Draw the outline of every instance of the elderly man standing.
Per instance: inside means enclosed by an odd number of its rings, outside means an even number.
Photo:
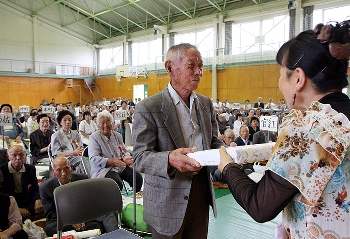
[[[26,152],[24,147],[19,145],[14,145],[8,149],[7,153],[10,161],[6,164],[0,166],[0,171],[2,171],[4,178],[4,182],[2,185],[2,192],[14,197],[15,198],[21,213],[24,218],[29,218],[35,214],[40,214],[43,212],[43,208],[39,193],[39,188],[36,176],[36,170],[33,165],[25,164],[26,158]]]
[[[73,173],[72,168],[67,158],[63,157],[58,157],[53,160],[52,165],[52,172],[54,176],[49,179],[43,184],[40,187],[40,195],[43,202],[46,219],[46,225],[44,229],[47,235],[51,236],[57,232],[57,217],[56,210],[53,193],[55,189],[61,185],[80,180],[88,179],[87,175],[83,174]],[[68,225],[64,227],[63,231],[74,230],[78,231],[94,229],[99,229],[104,228],[106,232],[109,232],[118,229],[118,225],[117,220],[115,214],[111,213],[106,215],[95,220],[83,223],[72,225]],[[103,223],[103,227],[102,227],[101,223]]]
[[[212,183],[210,179],[210,167],[203,167],[196,161],[185,155],[196,150],[203,150],[220,147],[223,143],[218,137],[218,129],[213,104],[209,98],[195,93],[201,79],[203,63],[201,55],[195,46],[188,44],[179,44],[170,48],[167,53],[165,67],[170,77],[170,82],[165,89],[155,95],[140,102],[136,105],[133,127],[133,152],[136,170],[145,173],[144,196],[144,218],[151,228],[153,238],[207,238],[209,211],[209,205],[212,205],[216,216],[215,200]]]

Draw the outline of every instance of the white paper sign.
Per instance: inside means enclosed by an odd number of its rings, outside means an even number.
[[[8,114],[0,114],[0,126],[3,126],[12,125],[12,114],[10,113]]]
[[[74,116],[78,117],[79,115],[80,109],[81,108],[78,107],[74,108],[75,113]]]
[[[128,117],[127,112],[127,110],[117,110],[116,112],[115,110],[114,119],[117,120],[123,120],[127,118]]]
[[[55,112],[55,108],[52,106],[42,106],[42,113],[47,114],[53,113],[52,114]]]
[[[19,106],[19,112],[24,113],[28,113],[29,111],[29,106],[24,106],[26,105],[22,106]]]
[[[276,116],[261,116],[260,119],[260,130],[266,130],[270,131],[277,132],[278,128],[278,117]]]

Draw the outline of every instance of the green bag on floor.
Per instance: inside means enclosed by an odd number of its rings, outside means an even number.
[[[122,212],[122,223],[127,227],[131,229],[133,228],[134,218],[134,216],[133,203],[128,203],[124,208]],[[136,229],[137,231],[146,232],[150,232],[150,230],[148,224],[144,222],[143,217],[143,212],[144,210],[143,206],[144,205],[136,204]]]

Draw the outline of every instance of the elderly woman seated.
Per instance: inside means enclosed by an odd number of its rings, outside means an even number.
[[[88,152],[90,157],[92,178],[112,178],[118,185],[121,191],[123,186],[122,181],[123,180],[127,181],[131,186],[133,182],[133,172],[132,168],[133,162],[131,154],[127,150],[123,142],[121,134],[112,130],[114,120],[112,116],[108,111],[104,110],[97,115],[97,125],[99,130],[90,135]],[[136,172],[136,192],[140,191],[143,181],[142,174]]]
[[[67,157],[69,161],[73,166],[75,171],[78,173],[85,173],[82,163],[82,158],[81,158],[83,150],[81,138],[79,133],[72,130],[71,129],[74,116],[69,110],[63,110],[58,113],[57,120],[61,128],[51,136],[51,152],[54,157],[58,156]]]

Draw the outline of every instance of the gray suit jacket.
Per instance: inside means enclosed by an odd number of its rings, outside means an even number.
[[[188,200],[184,199],[185,196],[190,194],[193,173],[190,172],[182,173],[173,168],[168,169],[168,156],[171,151],[179,148],[186,147],[182,133],[175,106],[169,93],[167,87],[157,94],[138,103],[136,107],[135,112],[132,132],[133,146],[133,154],[136,170],[145,173],[144,194],[144,218],[146,222],[161,234],[169,236],[174,235],[181,227],[187,206]],[[198,98],[197,109],[199,122],[203,139],[203,149],[219,148],[223,143],[218,138],[218,128],[212,103],[210,99],[204,96],[197,94]],[[209,174],[210,168],[207,166],[207,182],[211,190],[212,202],[211,204],[216,215],[215,196]]]

